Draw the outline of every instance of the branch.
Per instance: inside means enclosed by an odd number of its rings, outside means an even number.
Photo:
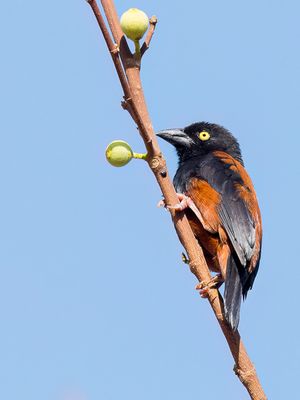
[[[120,26],[113,0],[101,0],[104,11],[116,45],[114,45],[95,0],[88,0],[96,17],[113,60],[124,92],[125,102],[122,103],[123,108],[127,109],[137,125],[148,152],[147,161],[160,187],[167,204],[173,206],[178,202],[177,196],[167,170],[166,164],[159,147],[151,122],[143,92],[140,76],[140,69],[134,57],[129,51],[127,43]],[[253,400],[267,400],[253,364],[250,359],[243,344],[238,331],[233,331],[225,319],[222,297],[217,289],[208,289],[208,300],[226,339],[235,362],[234,370]],[[208,282],[211,278],[202,250],[192,231],[184,212],[171,211],[171,217],[179,239],[188,254],[190,269],[200,282]],[[143,47],[146,51],[153,35],[156,22],[152,21]]]
[[[108,48],[115,66],[124,94],[124,99],[122,102],[122,106],[125,110],[126,108],[137,125],[142,127],[143,132],[147,135],[146,130],[141,119],[139,114],[132,100],[130,88],[119,56],[119,45],[114,43],[108,30],[105,23],[98,6],[96,0],[86,0],[90,5],[95,16]],[[125,53],[127,58],[131,59],[132,57],[125,38],[123,34],[116,37],[120,38],[118,43],[123,42],[123,53]],[[151,141],[151,137],[147,137],[147,141]]]
[[[113,60],[123,91],[124,91],[125,99],[129,99],[131,97],[130,93],[130,89],[119,56],[119,50],[118,46],[114,43],[106,26],[103,18],[96,2],[96,0],[87,0],[91,7],[93,11],[104,38]]]
[[[157,20],[156,16],[152,16],[149,21],[150,25],[146,38],[141,48],[141,56],[143,56],[145,52],[149,49],[152,38],[155,31],[156,23],[157,25]]]

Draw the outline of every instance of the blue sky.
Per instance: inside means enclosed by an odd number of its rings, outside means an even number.
[[[105,146],[114,139],[125,139],[137,151],[143,151],[143,145],[129,116],[119,107],[122,93],[102,38],[88,5],[82,0],[54,0],[50,2],[16,0],[2,3],[0,19],[1,62],[0,67],[1,107],[0,172],[1,176],[0,277],[0,398],[7,400],[113,400],[121,398],[135,400],[206,398],[232,400],[249,398],[232,371],[233,361],[207,302],[200,299],[194,288],[196,280],[180,259],[181,247],[173,230],[168,213],[155,207],[161,195],[145,163],[136,161],[119,170],[105,163]],[[157,14],[159,21],[151,49],[144,58],[142,76],[149,108],[155,129],[182,127],[192,122],[205,120],[223,124],[239,139],[247,168],[255,184],[263,216],[264,234],[262,263],[254,288],[243,305],[240,330],[269,398],[273,400],[296,397],[300,370],[298,305],[299,259],[299,116],[300,80],[299,33],[299,1],[257,1],[163,2],[158,0],[133,2],[115,1],[120,14],[132,5],[141,8],[149,15]],[[161,143],[172,174],[176,169],[176,155],[171,146]]]

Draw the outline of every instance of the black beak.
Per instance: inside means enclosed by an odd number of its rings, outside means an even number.
[[[186,147],[190,147],[193,142],[192,140],[183,130],[179,129],[167,129],[165,130],[159,131],[156,135],[161,138],[172,144],[173,146],[178,147],[182,147],[182,146]]]

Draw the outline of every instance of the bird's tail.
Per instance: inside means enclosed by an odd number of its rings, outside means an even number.
[[[237,266],[235,261],[233,257],[229,255],[228,261],[226,275],[224,297],[225,317],[228,322],[234,331],[237,329],[239,322],[240,314],[240,310],[242,295],[242,286]]]

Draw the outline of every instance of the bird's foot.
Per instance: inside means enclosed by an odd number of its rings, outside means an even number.
[[[196,285],[195,289],[200,291],[199,292],[199,293],[202,298],[207,298],[208,294],[208,291],[213,288],[217,289],[223,284],[224,280],[221,274],[217,274],[217,275],[207,282],[203,281]]]
[[[168,209],[172,209],[180,211],[182,211],[187,208],[188,208],[188,199],[190,199],[189,197],[181,193],[176,193],[179,201],[179,203],[173,206],[167,205],[165,201],[165,199],[160,200],[157,205],[159,207],[163,207]]]
[[[172,206],[166,204],[164,199],[160,200],[158,204],[156,205],[159,207],[164,207],[169,210],[182,211],[183,211],[188,208],[190,208],[196,215],[199,219],[202,222],[202,218],[200,213],[193,200],[188,196],[184,194],[180,193],[176,193],[179,201],[180,202]]]
[[[157,207],[160,207],[158,208],[162,207],[166,208],[166,204],[164,199],[160,200],[157,204]]]

